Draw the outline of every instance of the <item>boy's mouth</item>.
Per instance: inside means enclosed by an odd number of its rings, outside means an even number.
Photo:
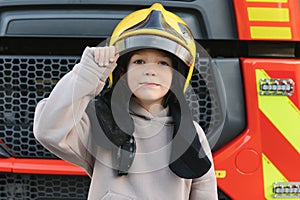
[[[140,83],[140,85],[145,86],[154,86],[152,87],[156,86],[160,86],[160,84],[152,82],[144,82]]]

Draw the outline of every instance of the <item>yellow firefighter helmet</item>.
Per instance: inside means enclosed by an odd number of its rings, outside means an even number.
[[[196,45],[192,34],[186,23],[179,17],[171,12],[165,10],[161,4],[155,3],[149,8],[136,11],[127,16],[117,25],[112,34],[109,45],[113,45],[122,53],[126,53],[135,50],[146,48],[152,48],[164,50],[175,55],[185,63],[189,68],[184,87],[184,92],[189,84],[194,68],[196,53]],[[112,85],[112,75],[110,75],[110,85]]]

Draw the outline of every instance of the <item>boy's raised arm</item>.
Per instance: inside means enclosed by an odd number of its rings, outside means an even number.
[[[79,165],[87,169],[88,159],[89,157],[83,143],[85,138],[79,138],[78,134],[83,135],[87,137],[90,130],[90,122],[85,111],[88,104],[102,89],[104,87],[106,79],[115,67],[114,65],[103,67],[99,67],[95,60],[94,54],[95,48],[91,48],[87,47],[83,54],[80,62],[74,66],[73,70],[66,74],[57,84],[51,93],[49,97],[39,102],[36,108],[34,120],[34,134],[38,141],[44,145],[47,149],[66,160]],[[73,144],[72,146],[68,144]]]

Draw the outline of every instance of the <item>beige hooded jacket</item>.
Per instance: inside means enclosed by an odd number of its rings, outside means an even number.
[[[73,70],[64,76],[57,84],[51,93],[49,97],[39,102],[36,108],[34,123],[34,134],[38,141],[48,149],[59,157],[83,168],[91,178],[91,183],[88,198],[90,200],[108,199],[119,200],[126,200],[130,199],[141,200],[185,200],[189,199],[196,200],[213,200],[217,199],[217,188],[216,179],[213,166],[206,174],[199,178],[193,179],[184,179],[177,176],[170,170],[168,166],[170,151],[170,143],[172,139],[173,129],[172,119],[168,114],[168,107],[156,115],[152,115],[137,104],[130,102],[130,112],[135,124],[135,130],[134,134],[136,141],[137,151],[128,175],[124,176],[116,176],[112,167],[111,152],[97,145],[95,152],[90,150],[89,141],[89,135],[100,128],[92,108],[94,106],[88,106],[92,101],[94,97],[100,93],[108,76],[112,71],[111,67],[99,67],[94,61],[91,48],[87,47],[84,52],[80,63],[74,66]],[[213,163],[209,145],[201,128],[197,123],[194,123],[199,135],[200,141],[210,160]]]

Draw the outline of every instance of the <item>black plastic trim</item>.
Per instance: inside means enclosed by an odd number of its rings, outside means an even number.
[[[148,1],[131,1],[129,0],[120,2],[115,0],[105,1],[94,1],[90,0],[74,1],[24,1],[13,1],[11,2],[0,0],[0,16],[2,19],[0,22],[0,36],[46,37],[105,37],[111,33],[114,27],[123,17],[136,10],[150,6],[154,2]],[[173,12],[185,20],[191,29],[196,39],[236,39],[237,36],[234,16],[232,2],[228,0],[196,0],[194,1],[156,1],[161,3],[169,10]]]

